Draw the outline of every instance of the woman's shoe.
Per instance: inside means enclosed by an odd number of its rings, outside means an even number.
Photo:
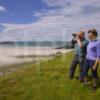
[[[95,92],[97,88],[96,84],[95,86],[92,86],[91,91],[94,92]]]

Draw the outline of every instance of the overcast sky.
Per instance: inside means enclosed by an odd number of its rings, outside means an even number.
[[[97,29],[98,33],[100,33],[100,0],[0,0],[0,41],[20,41],[43,40],[58,40],[67,41],[71,39],[72,37],[72,33],[74,33],[81,30],[87,32],[87,30],[93,28]]]

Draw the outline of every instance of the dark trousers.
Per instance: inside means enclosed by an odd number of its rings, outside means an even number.
[[[86,59],[84,63],[84,67],[83,71],[80,76],[82,78],[87,77],[89,69],[90,68],[94,79],[98,78],[97,72],[98,66],[97,66],[95,70],[92,69],[94,64],[95,64],[95,61]]]
[[[69,77],[70,79],[74,78],[74,74],[76,69],[77,64],[79,64],[79,74],[80,72],[79,76],[79,78],[83,70],[83,65],[85,58],[85,56],[74,55],[74,57],[71,63],[69,73]]]

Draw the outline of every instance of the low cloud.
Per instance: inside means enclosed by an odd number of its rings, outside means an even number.
[[[2,33],[2,41],[5,40],[9,39],[13,38],[12,39],[17,41],[22,40],[63,40],[61,41],[69,40],[73,37],[72,36],[71,34],[78,31],[83,30],[87,32],[87,30],[91,28],[96,28],[100,33],[100,10],[99,12],[100,7],[100,5],[99,7],[100,1],[98,0],[82,0],[84,1],[76,0],[42,0],[42,1],[49,9],[44,10],[46,9],[41,10],[41,12],[35,12],[33,15],[33,17],[38,17],[38,21],[30,23],[31,24],[12,24],[2,23],[2,25],[4,28],[3,32]]]

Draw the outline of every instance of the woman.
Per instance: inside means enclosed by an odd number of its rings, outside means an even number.
[[[90,67],[93,77],[93,83],[92,90],[96,90],[97,84],[97,82],[96,81],[98,76],[97,75],[97,70],[100,59],[100,41],[97,39],[98,35],[96,30],[94,29],[92,29],[88,31],[89,45],[88,43],[87,49],[86,60],[84,64],[85,64],[83,73],[84,79],[84,85],[86,85],[88,71]]]

